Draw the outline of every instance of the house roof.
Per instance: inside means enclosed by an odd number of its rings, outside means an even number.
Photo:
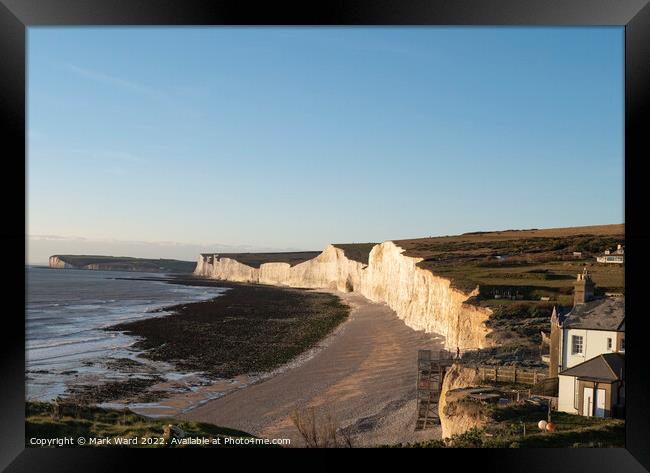
[[[596,300],[574,306],[564,318],[562,325],[563,328],[589,329],[601,330],[624,331],[625,309],[625,305],[624,298],[602,298]]]
[[[567,369],[559,373],[561,375],[578,377],[578,378],[602,381],[611,382],[621,380],[624,371],[625,359],[624,355],[620,353],[606,353],[597,356],[577,365]]]

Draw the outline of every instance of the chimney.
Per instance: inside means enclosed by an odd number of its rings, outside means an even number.
[[[594,293],[595,285],[592,280],[590,275],[585,267],[582,273],[579,273],[576,280],[574,284],[574,306],[579,304],[583,304],[593,299]]]
[[[560,319],[555,306],[554,305],[550,322],[551,328],[549,340],[549,377],[553,378],[558,376],[560,361],[560,338],[561,326]]]

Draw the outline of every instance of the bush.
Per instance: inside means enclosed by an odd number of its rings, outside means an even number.
[[[554,304],[548,303],[514,302],[516,303],[501,305],[493,308],[492,319],[520,319],[550,317]]]
[[[317,414],[315,408],[311,407],[294,410],[291,415],[291,420],[305,442],[307,447],[312,448],[352,447],[352,441],[350,429],[338,428],[338,424],[330,411],[321,412]]]

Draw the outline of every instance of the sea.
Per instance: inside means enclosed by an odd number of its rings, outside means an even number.
[[[106,331],[105,327],[125,322],[167,315],[166,311],[155,311],[167,306],[210,299],[226,292],[226,288],[182,286],[165,282],[165,274],[132,272],[65,269],[53,269],[45,267],[27,266],[26,335],[26,396],[28,400],[51,400],[61,396],[65,397],[75,387],[123,380],[139,376],[145,377],[155,375],[171,380],[188,375],[165,363],[146,360],[133,346],[138,338],[120,332]],[[135,372],[124,368],[124,359],[137,361]],[[139,280],[135,278],[153,278],[156,280]]]

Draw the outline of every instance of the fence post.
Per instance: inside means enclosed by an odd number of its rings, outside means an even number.
[[[513,381],[515,385],[517,382],[517,368],[515,365],[514,370],[514,381]]]
[[[494,382],[497,383],[498,383],[498,366],[495,365],[494,372]]]
[[[537,384],[537,372],[535,369],[533,372],[533,383],[534,385]]]

